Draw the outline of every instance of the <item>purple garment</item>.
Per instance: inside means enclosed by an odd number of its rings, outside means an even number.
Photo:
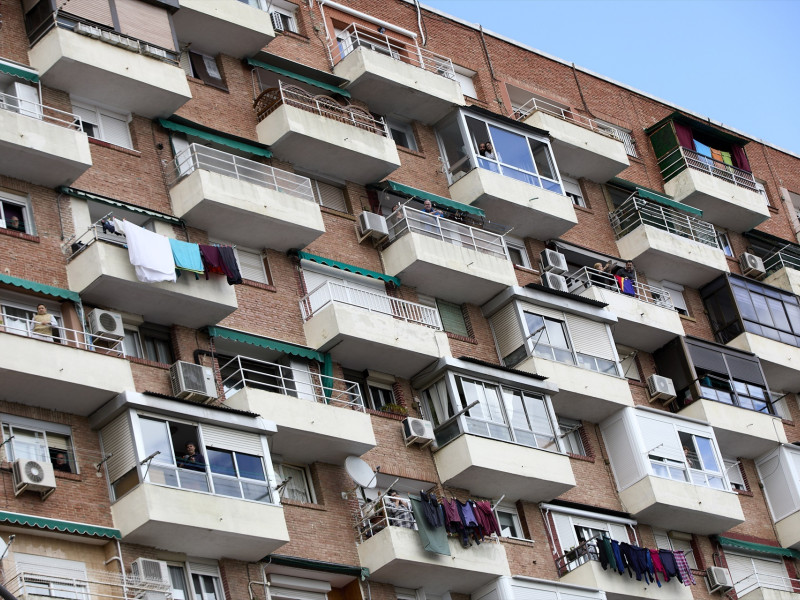
[[[464,504],[458,503],[461,505],[461,509],[464,519],[464,524],[467,526],[471,526],[475,527],[479,526],[479,524],[472,507],[470,503],[468,502]]]
[[[681,574],[678,569],[672,550],[663,549],[658,551],[661,562],[669,580],[669,577],[677,578],[683,584],[683,579]]]
[[[679,550],[675,550],[673,553],[680,577],[682,578],[684,585],[696,585],[696,583],[683,551]]]
[[[445,514],[445,526],[449,532],[455,532],[458,528],[463,526],[456,504],[455,500],[449,499],[442,497],[441,501]]]
[[[208,281],[210,273],[225,274],[223,267],[223,261],[217,246],[207,245],[200,244],[199,247],[203,264],[205,269],[206,277]]]
[[[493,534],[501,535],[500,527],[495,515],[492,510],[490,501],[475,501],[474,512],[478,518],[485,535],[487,536]]]

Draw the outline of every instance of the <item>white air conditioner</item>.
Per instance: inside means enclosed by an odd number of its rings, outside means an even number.
[[[113,312],[100,309],[93,309],[87,315],[87,319],[89,331],[94,335],[109,339],[120,340],[124,338],[124,331],[122,319],[120,315]]]
[[[273,29],[277,32],[284,31],[284,27],[282,18],[280,13],[274,11],[270,13],[270,17],[272,22]]]
[[[96,39],[102,37],[102,30],[98,27],[93,26],[83,23],[77,23],[74,30],[76,33],[94,38]]]
[[[167,51],[165,50],[149,44],[142,44],[141,50],[142,54],[156,58],[161,59],[167,59]]]
[[[545,272],[543,275],[542,281],[545,286],[551,289],[565,292],[569,291],[566,278],[561,275],[549,272]]]
[[[217,393],[213,370],[209,367],[183,361],[176,361],[170,368],[170,373],[173,395],[179,398],[206,402],[217,398]]]
[[[155,584],[170,585],[170,580],[168,566],[165,561],[156,560],[140,557],[131,564],[131,576],[134,581],[138,583]]]
[[[714,592],[718,591],[725,592],[733,588],[732,578],[727,568],[713,566],[706,569],[708,587],[710,592]]]
[[[411,417],[407,417],[403,422],[403,435],[406,446],[413,444],[420,444],[425,447],[432,443],[435,439],[432,425],[430,421]]]
[[[742,271],[745,276],[756,278],[764,276],[766,274],[763,262],[761,258],[751,253],[742,253],[739,258],[740,266]]]
[[[568,268],[566,258],[564,255],[553,250],[547,249],[540,253],[541,262],[543,271],[553,273],[557,275],[561,275],[567,272]]]
[[[655,374],[654,374],[647,378],[647,382],[648,390],[651,401],[657,399],[665,403],[670,401],[676,398],[676,395],[673,382],[670,378]]]
[[[386,219],[382,216],[372,212],[362,211],[359,216],[359,227],[362,235],[370,235],[374,238],[382,238],[388,236],[388,229]]]
[[[56,486],[56,482],[52,465],[48,462],[30,459],[21,458],[16,460],[13,464],[13,476],[16,496],[25,491],[37,491],[41,493],[43,499],[55,490]]]

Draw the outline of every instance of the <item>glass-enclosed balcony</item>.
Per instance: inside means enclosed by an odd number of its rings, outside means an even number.
[[[389,230],[388,245],[381,251],[386,271],[389,275],[401,277],[406,284],[416,287],[423,293],[454,302],[478,304],[486,301],[503,289],[516,283],[516,277],[503,236],[447,218],[401,205],[387,219]]]
[[[452,60],[421,47],[409,39],[405,41],[387,33],[382,27],[383,33],[352,23],[337,33],[336,38],[329,41],[329,51],[334,64],[334,73],[350,82],[347,88],[354,96],[369,104],[372,110],[380,114],[393,115],[427,124],[434,124],[447,114],[454,105],[464,105],[464,97],[459,84],[456,80]]]
[[[634,261],[638,269],[647,273],[649,279],[671,281],[696,288],[706,283],[722,272],[729,272],[726,258],[719,246],[714,226],[687,213],[640,197],[635,192],[613,212],[609,214],[620,255]]]
[[[756,467],[763,486],[764,492],[779,541],[782,547],[800,550],[800,448],[791,444],[784,444],[768,454],[756,460]]]
[[[320,209],[314,198],[311,182],[308,178],[219,150],[196,144],[192,144],[176,157],[170,193],[174,214],[191,225],[207,232],[210,238],[222,239],[251,248],[267,247],[280,251],[305,247],[325,231]]]

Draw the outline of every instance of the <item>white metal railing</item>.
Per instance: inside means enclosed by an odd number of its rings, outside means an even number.
[[[356,539],[360,543],[373,536],[380,531],[387,527],[401,527],[411,529],[418,529],[408,500],[395,496],[382,495],[377,499],[361,506],[356,526]]]
[[[450,79],[455,79],[455,71],[451,60],[447,57],[434,53],[415,44],[411,44],[378,32],[367,31],[357,26],[353,23],[344,29],[336,38],[329,41],[329,47],[333,63],[337,64],[356,49],[363,48],[383,54]]]
[[[599,286],[610,291],[623,294],[613,274],[590,267],[585,267],[566,275],[568,286],[571,292],[578,293],[593,285]],[[675,310],[670,294],[666,289],[637,281],[632,282],[637,300],[672,310]]]
[[[754,177],[752,173],[706,156],[690,149],[679,146],[669,153],[659,159],[662,175],[666,176],[677,172],[682,165],[701,171],[740,187],[759,193]]]
[[[765,269],[768,273],[773,272],[785,267],[797,270],[800,270],[800,256],[792,253],[780,251],[777,251],[772,253],[763,259]]]
[[[104,232],[102,223],[107,220],[113,220],[113,213],[108,213],[107,215],[99,219],[92,224],[80,235],[75,235],[69,238],[63,245],[63,251],[67,254],[66,262],[68,263],[93,244],[98,241],[108,242],[117,245],[125,245],[126,239],[124,232],[118,231],[114,234]]]
[[[263,469],[257,473],[253,473],[254,478],[248,478],[243,472],[238,476],[214,472],[207,464],[195,462],[190,463],[181,459],[177,459],[177,466],[171,462],[172,458],[167,458],[160,462],[157,457],[145,466],[141,466],[144,480],[148,483],[220,496],[249,500],[266,503],[272,503],[272,492]]]
[[[514,111],[514,116],[516,120],[522,121],[534,112],[539,111],[544,112],[575,123],[598,133],[625,143],[620,131],[613,127],[559,106],[536,98],[532,98]]]
[[[0,93],[0,109],[6,110],[22,115],[77,131],[83,131],[83,126],[81,118],[77,115],[64,111],[36,102],[20,98],[10,94]]]
[[[314,95],[297,86],[284,83],[280,80],[278,87],[265,89],[254,101],[254,106],[259,123],[280,106],[284,104],[307,111],[357,127],[385,137],[390,137],[390,133],[383,119],[376,119],[366,110],[360,107],[352,105],[342,105],[331,97],[323,95]]]
[[[305,296],[299,301],[303,320],[307,321],[320,310],[332,302],[337,302],[352,305],[373,312],[382,313],[408,322],[422,325],[438,330],[442,329],[436,309],[431,307],[370,291],[363,288],[358,288],[334,282],[329,281],[320,285]]]
[[[277,191],[286,193],[315,203],[311,182],[309,178],[272,167],[222,151],[197,144],[191,144],[188,148],[179,153],[174,160],[174,179],[170,185],[174,185],[180,179],[198,169],[206,170],[239,180],[251,183]]]
[[[82,349],[119,357],[123,356],[122,339],[110,336],[90,334],[80,330],[69,329],[60,324],[49,333],[33,331],[38,322],[31,319],[24,319],[5,314],[0,321],[0,332],[28,337],[39,340]]]
[[[404,205],[395,210],[387,219],[390,243],[410,232],[437,238],[445,242],[472,250],[509,260],[508,250],[504,236],[474,227],[443,217],[436,216]]]
[[[764,589],[769,589],[788,592],[800,593],[800,580],[783,576],[755,572],[735,582],[734,587],[737,597],[741,598],[746,594],[759,588]],[[731,597],[729,593],[728,597]]]
[[[286,366],[241,356],[237,356],[220,367],[223,379],[223,388],[228,398],[245,387],[259,389],[311,401],[344,407],[363,412],[364,404],[359,385],[354,382],[304,370],[300,371]]]
[[[622,205],[609,215],[616,239],[620,239],[642,225],[649,225],[678,236],[692,240],[714,248],[719,248],[718,238],[713,225],[682,212],[659,204],[653,201],[644,200],[634,193]]]

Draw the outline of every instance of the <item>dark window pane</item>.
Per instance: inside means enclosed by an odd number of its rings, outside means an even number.
[[[207,449],[207,454],[210,467],[212,472],[214,473],[232,476],[236,476],[236,470],[234,465],[233,454],[232,452],[213,449]]]

